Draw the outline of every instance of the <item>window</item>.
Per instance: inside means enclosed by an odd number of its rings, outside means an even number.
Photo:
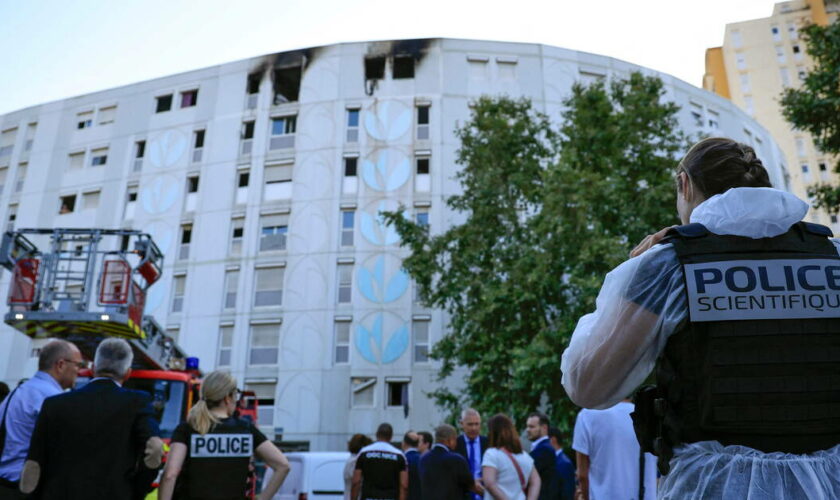
[[[282,305],[284,271],[284,267],[267,267],[256,269],[255,277],[256,285],[254,304],[255,307],[277,307]]]
[[[197,193],[199,188],[199,175],[193,175],[188,177],[187,178],[187,193]]]
[[[429,214],[428,209],[422,209],[418,211],[417,210],[415,218],[417,224],[423,227],[428,228],[429,224]]]
[[[181,102],[180,107],[182,108],[193,107],[197,105],[198,89],[181,92],[180,96],[181,98]]]
[[[741,88],[742,92],[747,93],[751,92],[750,91],[750,81],[749,74],[747,73],[742,73],[740,76],[740,80]]]
[[[783,68],[779,68],[779,74],[782,85],[782,86],[786,87],[790,86],[790,82],[789,73],[786,67],[781,67]]]
[[[804,54],[801,50],[799,45],[793,45],[792,48],[793,54],[794,52],[794,57],[797,61],[801,61],[803,58]]]
[[[17,204],[10,204],[9,207],[6,230],[11,232],[14,228],[18,206]]]
[[[75,208],[76,199],[76,195],[74,194],[60,197],[59,214],[65,214],[72,213]]]
[[[696,126],[701,128],[703,124],[703,110],[702,106],[693,102],[690,102],[690,112]]]
[[[715,111],[711,110],[707,110],[708,112],[708,120],[709,128],[713,130],[719,129],[720,123],[719,113]]]
[[[239,278],[239,270],[230,270],[225,272],[225,289],[223,305],[223,309],[236,309],[236,304],[237,290]]]
[[[18,193],[22,192],[27,172],[28,163],[22,162],[18,165],[16,176],[15,187],[15,192]],[[0,191],[2,191],[1,187]]]
[[[127,187],[126,202],[124,215],[124,219],[133,219],[136,209],[138,188],[135,184]]]
[[[414,78],[415,70],[415,60],[413,56],[409,55],[396,55],[393,60],[393,79],[407,79]]]
[[[293,66],[283,68],[275,69],[273,73],[273,84],[274,96],[273,105],[279,105],[285,103],[298,101],[302,74],[302,68],[303,60],[300,63]]]
[[[375,56],[371,57],[366,57],[364,61],[365,67],[365,79],[368,80],[384,79],[385,72],[386,58],[385,56]]]
[[[99,125],[104,125],[113,123],[115,121],[117,106],[107,106],[99,109],[98,120]]]
[[[352,296],[352,280],[353,264],[343,264],[338,264],[338,298],[337,296],[338,303],[350,303]]]
[[[386,380],[387,392],[386,394],[388,407],[402,407],[408,404],[408,388],[409,382],[405,380]]]
[[[91,166],[104,166],[107,162],[108,148],[99,148],[91,150]]]
[[[351,380],[351,403],[353,408],[369,408],[375,406],[375,397],[376,377],[353,377]]]
[[[172,106],[173,94],[168,94],[166,95],[156,97],[156,113],[166,112],[170,110]]]
[[[357,168],[358,162],[358,158],[354,157],[344,157],[344,175],[342,185],[342,194],[355,194],[358,189]]]
[[[344,173],[345,177],[357,177],[357,170],[358,158],[354,157],[348,157],[344,159]]]
[[[740,31],[736,30],[732,30],[731,33],[733,44],[735,48],[739,48],[741,47],[743,43],[742,38]]]
[[[100,191],[96,190],[98,191],[94,191],[83,193],[82,200],[82,210],[94,210],[98,208],[100,201]]]
[[[77,113],[77,129],[80,130],[92,127],[93,121],[93,110]]]
[[[17,132],[17,128],[13,128],[3,131],[0,135],[0,158],[10,156],[14,147]]]
[[[414,320],[412,326],[414,363],[425,363],[429,361],[429,320]]]
[[[793,22],[788,22],[786,26],[787,26],[788,35],[791,40],[797,40],[798,38],[797,28]]]
[[[195,163],[200,162],[202,159],[203,149],[205,137],[205,130],[202,129],[194,131],[194,145],[192,162]]]
[[[180,325],[169,326],[169,324],[166,329],[166,335],[170,338],[177,343],[179,339],[180,333]]]
[[[430,192],[430,157],[418,157],[416,160],[415,190],[419,192]]]
[[[260,85],[262,78],[262,73],[250,73],[247,78],[247,88],[246,90],[248,95],[258,94],[260,91]]]
[[[7,167],[0,167],[0,194],[2,194],[5,184],[7,180],[9,168]]]
[[[350,247],[354,245],[355,210],[342,210],[341,213],[341,239],[340,237],[341,246],[346,247]]]
[[[257,419],[260,426],[269,427],[274,427],[274,412],[275,400],[276,384],[272,383],[246,383],[246,390],[254,392],[257,399],[258,409]]]
[[[269,201],[292,198],[292,165],[266,165],[264,172],[264,201]]]
[[[795,142],[798,156],[803,157],[807,156],[806,155],[805,142],[803,138],[799,137],[795,138]]]
[[[249,364],[253,365],[272,364],[276,364],[278,359],[278,351],[280,331],[280,323],[260,325],[251,325],[251,331]]]
[[[233,255],[239,255],[242,250],[242,245],[244,233],[244,225],[245,219],[240,217],[232,219],[231,240],[231,244],[230,253]]]
[[[830,220],[832,224],[836,224],[838,221],[838,216],[835,214],[830,216]]]
[[[181,260],[185,260],[189,258],[191,238],[192,232],[192,224],[186,224],[181,226],[180,239],[180,244],[178,258]]]
[[[797,71],[798,79],[801,81],[805,81],[807,77],[807,74],[804,68],[800,66],[797,67]]]
[[[749,115],[753,115],[754,114],[754,110],[753,99],[751,96],[745,96],[744,98],[745,106],[745,110]]]
[[[288,215],[283,214],[273,215],[262,216],[260,220],[261,230],[259,252],[285,250],[286,246],[288,230]]]
[[[274,118],[272,120],[271,137],[269,141],[269,150],[294,148],[296,128],[296,115]]]
[[[243,205],[247,203],[248,188],[250,177],[249,170],[241,170],[237,172],[237,186],[235,196],[235,203],[239,205]]]
[[[347,125],[346,142],[350,143],[354,142],[358,142],[359,134],[359,121],[360,109],[347,109]]]
[[[24,151],[27,152],[31,151],[37,126],[37,122],[28,123],[27,127],[25,141]]]
[[[250,155],[252,151],[253,139],[254,135],[254,131],[255,121],[246,121],[248,122],[243,122],[241,136],[242,141],[241,143],[240,154],[244,156]]]
[[[219,333],[218,358],[217,366],[230,366],[232,354],[233,338],[234,327],[232,326],[221,326]]]
[[[820,162],[818,166],[821,173],[822,172],[827,172],[827,164],[823,162]]]
[[[781,41],[781,36],[780,31],[778,26],[773,26],[772,25],[771,30],[772,37],[775,42],[777,42]]]
[[[146,141],[144,140],[135,142],[133,171],[137,172],[142,169],[143,161],[145,154]]]
[[[335,323],[335,337],[334,344],[335,348],[334,357],[334,362],[337,364],[349,363],[350,339],[350,335],[351,321],[336,321]]]
[[[786,62],[786,57],[784,49],[784,47],[780,46],[775,46],[775,50],[777,62],[783,64]]]
[[[418,140],[429,140],[429,106],[417,106],[417,129],[416,131]]]
[[[247,188],[249,183],[249,171],[245,170],[246,171],[239,171],[238,173],[238,177],[237,186],[240,188]]]
[[[736,53],[736,63],[738,70],[742,70],[746,69],[746,62],[745,55],[742,53]]]
[[[171,312],[176,313],[183,312],[185,286],[186,282],[186,275],[182,274],[174,277],[173,282],[173,294],[171,306]]]

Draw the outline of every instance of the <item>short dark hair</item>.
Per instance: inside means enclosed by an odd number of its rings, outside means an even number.
[[[432,445],[434,442],[434,438],[432,434],[430,432],[426,431],[418,431],[417,433],[419,438],[420,436],[425,444]]]
[[[743,187],[772,187],[767,171],[751,146],[727,138],[717,137],[711,137],[703,140],[693,145],[678,166],[677,173],[685,172],[689,179],[705,198],[724,193],[730,188]]]
[[[348,451],[352,454],[358,454],[361,449],[366,446],[372,443],[372,441],[367,435],[361,434],[354,434],[348,442]]]
[[[404,434],[403,443],[410,447],[415,448],[419,445],[418,440],[417,434],[410,430]],[[413,438],[412,436],[413,433]]]
[[[548,434],[549,438],[554,438],[557,440],[558,444],[562,442],[563,438],[563,435],[559,428],[551,426],[550,426],[548,430]]]
[[[393,436],[393,427],[388,423],[381,423],[378,427],[376,433],[376,439],[378,440],[390,442]]]
[[[453,426],[446,424],[442,424],[435,429],[435,436],[438,442],[446,441],[456,436],[457,432]]]
[[[534,417],[538,418],[540,426],[544,425],[548,427],[550,427],[550,422],[548,416],[543,413],[539,412],[532,412],[528,417],[529,419]]]
[[[497,414],[488,420],[488,438],[490,447],[499,448],[503,448],[512,453],[517,454],[522,452],[522,446],[517,432],[511,419],[507,416],[503,414]]]
[[[39,355],[38,368],[39,371],[45,371],[49,370],[59,361],[70,356],[72,352],[69,342],[59,339],[53,339],[41,348]]]

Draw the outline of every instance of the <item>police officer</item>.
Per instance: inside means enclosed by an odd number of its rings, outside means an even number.
[[[658,453],[660,473],[666,474],[659,487],[659,498],[840,498],[840,351],[840,258],[829,228],[801,222],[810,207],[792,194],[771,188],[767,173],[751,147],[725,138],[709,138],[692,146],[677,170],[677,208],[683,226],[667,228],[644,239],[627,260],[607,275],[597,300],[597,311],[581,318],[562,360],[563,384],[572,400],[583,407],[602,409],[614,405],[640,385],[655,367],[657,386],[640,390],[633,419],[642,448]]]
[[[245,494],[250,458],[255,455],[274,470],[274,474],[259,496],[260,500],[269,500],[278,490],[289,471],[289,461],[250,421],[233,417],[238,399],[236,380],[226,371],[213,371],[202,381],[201,398],[191,410],[186,421],[175,429],[159,492],[161,500],[180,499],[200,500],[198,499],[241,500]]]

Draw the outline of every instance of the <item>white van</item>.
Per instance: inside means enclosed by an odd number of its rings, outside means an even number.
[[[277,494],[273,498],[273,500],[344,500],[344,484],[343,473],[346,462],[350,456],[350,452],[292,452],[285,454],[290,463],[290,472]],[[263,484],[267,482],[273,471],[267,468]]]

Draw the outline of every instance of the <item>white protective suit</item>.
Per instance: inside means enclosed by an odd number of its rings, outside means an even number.
[[[596,311],[580,318],[568,347],[562,357],[562,384],[572,400],[583,407],[601,409],[613,406],[639,386],[652,371],[670,336],[687,314],[683,274],[672,244],[661,244],[621,264],[608,274],[596,300]],[[743,446],[723,446],[714,440],[681,445],[675,449],[670,472],[661,482],[657,497],[666,499],[715,498],[771,499],[786,498],[831,499],[840,497],[840,446],[807,455],[762,452]],[[734,188],[708,199],[696,207],[691,215],[691,223],[702,223],[711,233],[756,238],[773,237],[784,233],[807,214],[809,206],[792,194],[770,188]],[[628,297],[645,297],[642,301],[632,301]],[[840,254],[840,243],[834,242]]]

